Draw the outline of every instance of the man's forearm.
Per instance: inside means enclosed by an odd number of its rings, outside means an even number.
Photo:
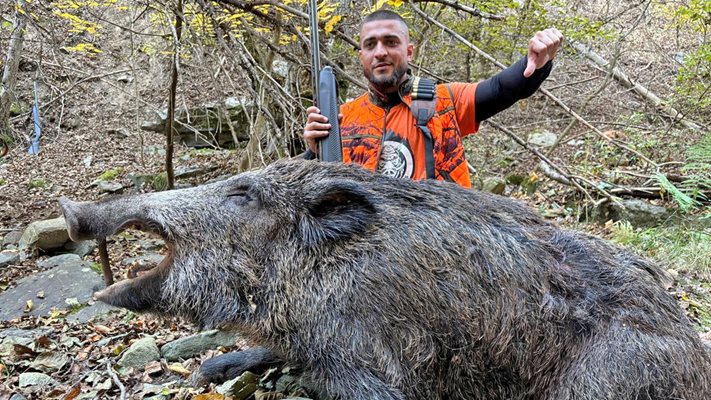
[[[542,83],[549,75],[552,69],[552,60],[541,68],[535,71],[529,78],[525,78],[523,74],[528,60],[524,57],[516,63],[490,78],[478,84],[476,90],[475,105],[476,121],[482,121],[509,107],[519,100],[529,97],[539,88]]]

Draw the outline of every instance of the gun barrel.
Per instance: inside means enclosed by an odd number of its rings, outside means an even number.
[[[314,104],[318,105],[319,79],[319,71],[321,70],[320,63],[319,38],[318,29],[319,31],[318,18],[318,10],[316,0],[309,0],[310,35],[311,43],[312,65],[313,95]]]

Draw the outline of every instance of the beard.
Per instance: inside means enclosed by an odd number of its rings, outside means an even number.
[[[375,76],[371,70],[364,69],[364,74],[368,81],[370,82],[371,86],[380,92],[385,93],[389,90],[388,89],[396,88],[402,77],[406,74],[407,70],[407,66],[405,65],[395,66],[392,73],[385,75]]]

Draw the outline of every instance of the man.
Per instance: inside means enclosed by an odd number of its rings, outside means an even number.
[[[367,168],[403,178],[423,179],[427,177],[423,134],[415,125],[415,120],[410,111],[412,85],[407,70],[415,47],[410,42],[406,23],[398,14],[391,11],[379,10],[366,17],[362,26],[359,56],[365,75],[369,82],[369,91],[358,98],[342,106],[340,123],[344,161],[359,163]],[[461,137],[476,132],[480,122],[535,92],[552,68],[551,63],[563,38],[556,28],[539,32],[529,41],[528,56],[495,76],[478,84],[456,83],[437,86],[438,114],[428,124],[434,140],[435,178],[451,180],[469,188],[470,184]],[[231,379],[247,370],[280,362],[264,348],[256,347],[244,351],[229,353],[205,361],[198,372],[192,377],[194,384]],[[304,130],[304,137],[310,147],[310,159],[317,152],[316,139],[326,136],[330,127],[327,120],[316,107],[309,107],[307,123]]]
[[[339,115],[344,162],[358,163],[366,168],[394,176],[416,180],[430,178],[453,181],[465,187],[471,186],[461,137],[477,132],[480,122],[509,107],[517,101],[533,94],[550,73],[553,59],[564,38],[555,27],[537,32],[529,42],[527,56],[493,77],[479,83],[454,83],[436,86],[437,105],[435,114],[427,124],[432,137],[432,144],[427,148],[427,138],[418,127],[410,108],[412,104],[412,81],[408,71],[408,63],[412,58],[414,46],[410,41],[407,23],[396,13],[389,10],[377,10],[366,17],[361,28],[359,57],[369,85],[368,92],[341,106]],[[303,135],[309,147],[308,157],[313,157],[317,150],[316,140],[328,135],[329,123],[316,106],[307,108],[308,116]],[[433,155],[428,157],[429,148]]]

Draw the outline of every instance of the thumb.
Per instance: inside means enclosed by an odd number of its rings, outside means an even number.
[[[523,74],[525,78],[529,77],[533,74],[536,69],[536,65],[534,57],[530,56],[527,59],[527,64],[526,69],[525,69]]]

